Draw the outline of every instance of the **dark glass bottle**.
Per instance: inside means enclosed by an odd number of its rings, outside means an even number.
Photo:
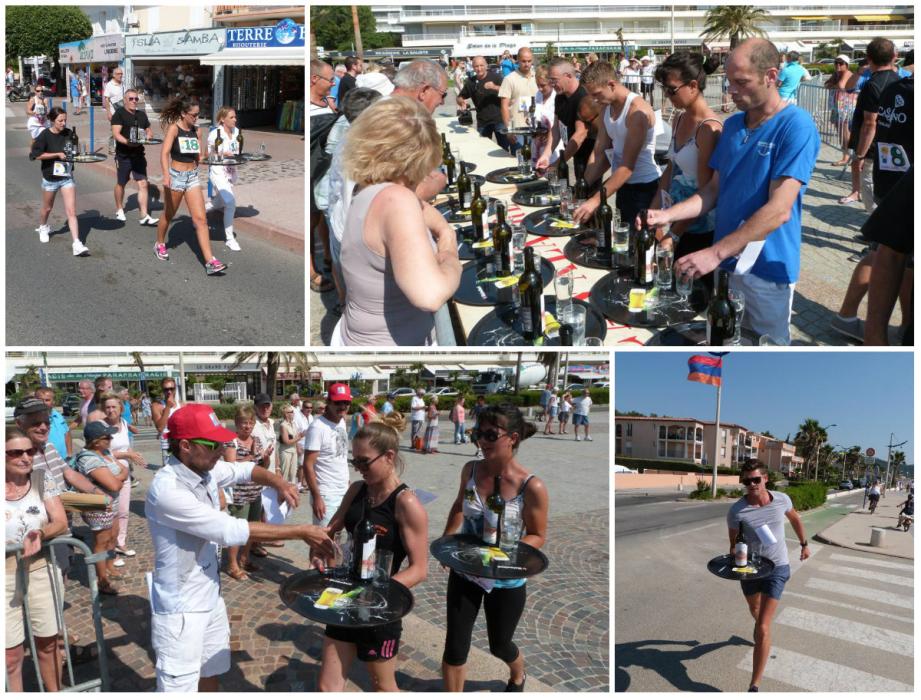
[[[597,259],[607,262],[612,260],[612,254],[614,219],[613,211],[604,196],[604,189],[601,193],[602,197],[601,205],[598,210],[598,220],[597,250],[596,255]]]
[[[568,165],[565,160],[561,157],[557,163],[557,172],[559,180],[562,183],[569,185],[569,169]]]
[[[532,167],[531,163],[532,155],[532,151],[531,147],[530,138],[526,137],[525,136],[521,151],[522,158],[527,167],[529,173]]]
[[[729,298],[729,272],[720,268],[717,278],[717,290],[715,295],[711,300],[707,310],[707,344],[716,346],[725,345],[734,337],[736,318],[735,310]]]
[[[655,252],[655,236],[647,221],[646,210],[642,210],[640,214],[641,220],[641,227],[636,231],[634,247],[634,275],[637,285],[649,288],[654,284],[653,267]]]
[[[573,330],[571,325],[567,324],[562,324],[559,330],[560,346],[573,346]]]
[[[489,545],[498,546],[501,529],[501,520],[505,506],[505,501],[501,494],[501,476],[498,475],[494,477],[494,490],[486,500],[487,512],[484,513],[483,541]]]
[[[451,152],[449,148],[443,153],[443,161],[445,169],[445,173],[447,178],[447,185],[453,185],[455,180],[456,161],[452,152]]]
[[[526,247],[524,253],[525,257],[524,270],[518,282],[518,288],[521,305],[521,312],[522,334],[525,340],[532,344],[543,336],[543,325],[544,307],[541,277],[536,268],[533,248]]]
[[[355,579],[365,581],[373,579],[375,560],[376,530],[370,516],[373,507],[369,496],[365,502],[363,518],[356,526],[353,532],[352,574]]]
[[[506,221],[506,209],[504,203],[498,202],[496,208],[497,220],[493,228],[493,236],[494,256],[497,276],[504,277],[511,275],[513,267],[512,234],[511,228]]]
[[[243,153],[244,140],[242,134],[242,130],[238,129],[238,133],[236,138],[237,144],[237,153],[238,155]]]
[[[748,562],[748,546],[743,533],[744,527],[743,523],[740,519],[738,532],[735,540],[734,549],[735,565],[738,567],[745,567]]]
[[[462,211],[470,208],[472,196],[470,179],[466,172],[465,164],[461,160],[460,167],[460,172],[457,179],[457,191],[459,207]]]
[[[488,205],[486,199],[482,196],[479,182],[474,184],[474,194],[470,205],[471,215],[471,219],[474,229],[474,237],[477,242],[490,238],[490,232],[488,224]]]

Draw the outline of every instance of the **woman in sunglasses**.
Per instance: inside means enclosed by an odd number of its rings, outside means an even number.
[[[75,463],[76,470],[85,476],[113,500],[108,510],[83,511],[82,516],[84,521],[94,534],[93,552],[97,553],[115,549],[117,532],[115,521],[118,510],[119,494],[125,482],[129,477],[129,470],[116,459],[111,451],[112,438],[119,430],[101,421],[91,421],[84,429],[85,449],[76,456]],[[108,559],[96,563],[99,592],[106,595],[118,595],[118,590],[112,585],[111,580],[121,580],[122,576],[117,573],[114,565],[115,559]]]
[[[200,188],[198,168],[202,150],[197,124],[200,113],[200,103],[193,98],[178,96],[168,102],[161,112],[160,119],[164,134],[164,141],[161,148],[161,165],[163,176],[164,198],[164,212],[158,223],[157,236],[154,251],[158,259],[166,261],[169,257],[166,244],[169,226],[184,198],[195,229],[196,237],[205,265],[206,274],[214,275],[226,270],[226,265],[213,256],[206,216],[204,198]]]
[[[34,87],[34,93],[28,100],[26,108],[28,117],[27,122],[27,130],[29,131],[33,144],[39,133],[50,126],[47,116],[50,108],[44,95],[44,88],[41,84]]]
[[[58,591],[64,591],[58,568],[52,566],[42,549],[43,542],[63,534],[67,529],[67,519],[54,478],[45,470],[33,471],[33,457],[37,451],[28,437],[17,428],[7,428],[5,444],[6,454],[6,547],[22,546],[23,563],[28,581],[29,625],[35,640],[36,650],[41,677],[47,691],[59,691],[61,674],[60,656],[57,652],[59,629],[53,590],[56,582]],[[22,667],[24,655],[23,593],[14,563],[8,560],[6,574],[6,659],[8,691],[23,692]]]
[[[499,404],[485,409],[480,416],[475,434],[484,459],[469,462],[463,467],[458,495],[449,513],[443,534],[474,534],[482,537],[487,500],[494,491],[495,476],[501,477],[500,486],[507,513],[510,509],[521,514],[524,530],[520,540],[539,549],[545,544],[549,499],[545,484],[518,462],[516,454],[521,442],[537,432],[534,424],[526,421],[518,408],[510,404]],[[445,691],[462,692],[472,632],[481,604],[485,610],[490,652],[508,665],[510,675],[505,691],[523,692],[526,676],[523,655],[512,640],[526,602],[526,580],[521,579],[495,581],[471,578],[451,570],[447,590],[447,628],[442,667]]]
[[[393,579],[410,588],[425,580],[427,573],[427,543],[428,521],[427,513],[413,491],[399,480],[403,470],[403,461],[399,454],[399,439],[405,427],[405,419],[397,412],[393,412],[361,428],[352,443],[352,465],[363,478],[351,484],[328,528],[330,536],[344,528],[350,533],[364,518],[367,505],[371,506],[370,517],[377,530],[376,549],[394,553],[390,573]],[[319,691],[343,692],[352,661],[356,658],[365,662],[375,690],[383,692],[398,692],[395,674],[402,624],[398,621],[382,626],[361,629],[327,626],[323,643]],[[322,570],[327,563],[314,557],[313,566]],[[408,559],[408,565],[401,570],[402,562]]]

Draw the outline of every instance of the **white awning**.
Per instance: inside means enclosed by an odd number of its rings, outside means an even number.
[[[201,65],[223,66],[230,65],[273,65],[306,66],[306,52],[304,47],[269,47],[267,48],[232,48],[205,55],[200,58]]]
[[[350,366],[339,366],[335,367],[326,367],[318,368],[322,375],[323,381],[348,381],[356,377],[362,380],[376,380],[389,379],[391,373],[382,371],[376,367],[362,366],[364,367]]]

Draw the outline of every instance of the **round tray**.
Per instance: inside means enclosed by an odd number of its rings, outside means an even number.
[[[467,174],[471,182],[471,188],[474,184],[478,184],[482,185],[486,180],[480,175],[471,175]],[[450,185],[447,185],[439,194],[453,194],[457,192],[457,186],[455,178],[455,182]]]
[[[463,266],[460,284],[453,297],[455,302],[475,306],[495,306],[499,301],[496,286],[491,283],[481,285],[477,284],[477,269],[480,261],[472,260]],[[551,283],[555,274],[554,266],[548,260],[541,258],[541,275],[544,287]]]
[[[467,336],[467,346],[515,346],[528,345],[521,334],[520,310],[509,304],[501,304],[491,311],[478,321]],[[586,337],[597,337],[603,340],[606,336],[607,326],[605,319],[591,304],[579,299],[574,299],[575,304],[587,308],[586,325]],[[544,295],[545,310],[550,312],[558,320],[555,295]],[[560,340],[557,334],[554,338],[544,338],[543,346],[560,346]]]
[[[242,158],[223,158],[219,161],[215,161],[210,159],[202,159],[198,162],[200,166],[215,167],[228,167],[241,165],[247,161]]]
[[[775,568],[774,562],[767,558],[763,557],[759,557],[759,562],[758,567],[754,573],[741,573],[733,570],[734,566],[734,559],[728,554],[724,554],[711,559],[707,564],[707,569],[713,574],[723,579],[739,581],[749,581],[762,579],[767,577],[772,573]]]
[[[516,165],[492,171],[486,175],[486,180],[491,183],[498,184],[512,184],[516,185],[535,181],[539,179],[538,175],[533,172],[529,175],[520,174]]]
[[[280,596],[284,604],[302,616],[314,622],[352,628],[368,628],[387,624],[400,620],[413,609],[414,601],[411,591],[399,582],[389,579],[381,584],[356,582],[347,576],[339,577],[330,572],[322,573],[316,570],[306,570],[289,577],[280,587]],[[343,608],[315,608],[315,603],[325,589],[330,587],[340,588],[346,593],[359,588],[364,589]]]
[[[626,301],[621,301],[635,285],[632,279],[620,277],[613,271],[597,282],[590,291],[590,298],[593,304],[609,319],[617,323],[634,327],[655,328],[663,328],[692,321],[708,304],[708,294],[703,283],[695,283],[694,289],[688,300],[692,311],[677,310],[674,305],[661,309],[657,307],[637,313],[629,312]]]
[[[471,221],[469,210],[463,215],[459,214],[457,209],[458,203],[453,197],[437,205],[436,208],[445,218],[450,223],[470,223]],[[487,203],[487,209],[492,216],[495,211],[496,202],[500,201],[495,198],[484,195],[483,196]]]
[[[158,137],[151,137],[153,138],[140,140],[130,143],[133,145],[139,145],[143,146],[148,145],[158,145],[163,143],[163,139]]]
[[[648,346],[706,346],[706,321],[693,321],[691,322],[671,326],[656,333],[644,344]],[[760,337],[756,333],[743,327],[740,346],[759,346]]]
[[[527,184],[518,188],[516,192],[512,195],[511,200],[520,206],[531,207],[559,207],[560,198],[557,196],[551,196],[548,183],[544,179],[531,184]]]
[[[460,226],[455,229],[456,230],[458,245],[458,255],[461,260],[476,260],[476,251],[472,248],[474,229],[472,225]]]
[[[472,174],[477,169],[477,165],[472,162],[466,161],[462,161],[468,175]],[[477,176],[480,177],[482,176]]]
[[[268,154],[256,153],[243,153],[238,157],[245,162],[252,161],[254,162],[271,160],[272,156]]]
[[[67,160],[64,162],[77,163],[95,163],[104,161],[107,159],[107,155],[99,153],[100,154],[81,154]]]
[[[433,541],[429,550],[436,560],[457,572],[488,579],[503,580],[525,578],[537,575],[546,570],[549,564],[547,556],[537,549],[520,541],[515,550],[505,551],[510,560],[498,562],[494,560],[487,564],[483,565],[481,549],[487,547],[480,538],[474,535],[458,534],[445,536]]]
[[[529,234],[548,237],[566,237],[594,231],[592,227],[577,225],[577,228],[569,228],[553,226],[554,221],[562,221],[559,212],[559,207],[555,206],[533,212],[524,217],[522,223]]]
[[[595,269],[612,270],[618,267],[613,261],[613,253],[603,259],[597,255],[597,248],[596,244],[597,229],[574,235],[565,245],[563,252],[567,259],[578,265]]]
[[[506,129],[497,129],[497,131],[508,135],[517,136],[529,136],[534,137],[542,134],[546,134],[549,130],[545,127],[513,127]]]

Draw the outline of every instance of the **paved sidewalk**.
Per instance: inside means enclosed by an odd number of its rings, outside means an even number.
[[[906,494],[892,491],[881,500],[874,513],[870,514],[868,508],[856,510],[814,536],[817,540],[830,544],[860,551],[913,560],[914,556],[913,528],[908,532],[896,528],[900,503],[904,502]],[[872,528],[881,528],[885,530],[883,547],[870,546],[871,532]]]

